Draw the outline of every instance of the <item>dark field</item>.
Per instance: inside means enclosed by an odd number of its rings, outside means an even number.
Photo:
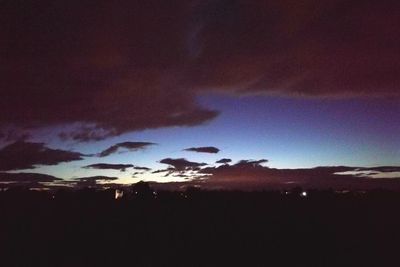
[[[301,197],[296,192],[286,195],[279,192],[246,193],[234,192],[209,192],[197,191],[182,193],[158,192],[156,197],[150,193],[127,195],[122,199],[114,200],[114,191],[97,192],[90,190],[74,192],[61,191],[56,194],[18,190],[0,191],[0,266],[230,266],[234,265],[243,266],[399,266],[400,216],[400,193],[380,192],[338,194],[331,192],[308,192],[307,197]]]

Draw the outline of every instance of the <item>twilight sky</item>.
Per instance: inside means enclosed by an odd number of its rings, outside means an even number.
[[[112,182],[131,183],[141,180],[164,182],[181,182],[218,188],[265,188],[282,184],[298,184],[317,186],[355,187],[369,180],[386,177],[386,182],[400,176],[398,168],[372,168],[380,166],[400,166],[400,38],[398,34],[400,19],[396,12],[400,7],[399,1],[320,1],[312,0],[294,1],[188,0],[108,1],[6,1],[0,2],[0,52],[1,56],[0,69],[0,171],[48,174],[69,181],[78,181],[81,177],[108,176]],[[355,168],[314,169],[316,166],[339,166],[364,167],[354,172]],[[8,179],[0,175],[0,181],[18,181],[18,176]],[[105,181],[99,177],[80,181]],[[45,183],[50,177],[43,175]]]

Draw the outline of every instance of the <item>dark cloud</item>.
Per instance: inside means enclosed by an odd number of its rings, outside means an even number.
[[[116,185],[109,182],[114,181],[120,179],[116,177],[100,176],[92,176],[90,177],[85,177],[75,178],[71,181],[69,181],[72,185],[73,187],[78,189],[85,188],[91,188],[104,189],[105,185],[104,183],[106,183],[106,185],[111,187]]]
[[[17,129],[14,127],[3,127],[5,128],[0,128],[0,140],[2,140],[5,142],[25,141],[27,141],[31,136],[31,135],[23,130],[19,129]]]
[[[132,178],[137,178],[137,175],[140,175],[152,170],[151,168],[138,166],[133,166],[134,170],[138,170],[136,171],[132,174]],[[158,173],[156,172],[151,172],[154,173]]]
[[[204,163],[192,162],[187,160],[183,158],[171,159],[173,158],[166,158],[160,161],[160,163],[162,163],[170,165],[168,168],[154,171],[151,173],[165,173],[163,177],[167,177],[171,176],[179,178],[185,178],[189,179],[189,177],[194,178],[198,176],[199,171],[200,171],[202,166],[206,166],[208,164]],[[202,177],[205,174],[201,174]]]
[[[192,170],[197,170],[202,166],[208,165],[206,163],[202,163],[194,162],[189,161],[183,158],[171,159],[173,158],[165,158],[160,161],[160,163],[166,164],[172,166],[175,170],[179,171]]]
[[[265,159],[261,159],[259,160],[241,160],[234,165],[237,167],[259,167],[263,164],[268,162],[269,161]]]
[[[151,168],[138,166],[134,166],[135,171],[136,170],[149,171],[151,170]]]
[[[98,156],[100,157],[104,157],[112,154],[117,152],[117,151],[121,149],[125,149],[129,151],[135,151],[147,148],[147,147],[152,145],[156,145],[155,143],[147,142],[122,142],[111,146],[100,153],[99,154]]]
[[[58,137],[63,141],[67,141],[71,139],[80,142],[99,141],[119,134],[113,129],[107,129],[97,126],[93,124],[85,124],[79,123],[72,126],[67,130],[58,134]]]
[[[263,166],[259,164],[248,164],[249,161],[244,160],[234,165],[222,165],[218,167],[210,167],[204,168],[198,172],[209,175],[198,181],[195,180],[190,183],[210,189],[228,189],[251,190],[266,190],[287,189],[299,186],[304,188],[325,189],[330,188],[340,190],[344,189],[349,190],[365,190],[377,188],[395,189],[400,190],[400,180],[387,178],[382,179],[374,178],[370,178],[368,175],[364,176],[359,176],[354,170],[362,169],[365,171],[371,169],[341,166],[329,167],[321,167],[306,169],[276,169]],[[396,169],[396,167],[391,167],[390,170]]]
[[[195,147],[184,149],[184,151],[198,152],[201,153],[218,153],[220,150],[218,148],[214,147],[209,146],[211,147]]]
[[[185,178],[185,179],[189,179],[192,177],[190,175],[184,174],[177,174],[175,175],[174,176],[174,177]]]
[[[18,141],[3,147],[0,151],[0,170],[7,171],[7,170],[30,169],[36,168],[37,165],[56,165],[62,162],[68,162],[78,160],[82,160],[84,155],[78,152],[67,151],[58,149],[54,149],[46,147],[44,143],[38,143],[30,142]]]
[[[400,70],[400,39],[397,33],[400,23],[397,11],[400,7],[399,1],[346,1],[340,0],[324,1],[310,0],[256,1],[234,0],[194,1],[178,0],[121,1],[117,4],[111,1],[99,0],[94,6],[81,1],[26,1],[5,0],[0,11],[0,36],[3,41],[0,50],[2,56],[0,90],[0,127],[5,128],[11,126],[25,129],[64,124],[74,124],[61,136],[83,141],[98,140],[130,131],[172,126],[190,126],[203,123],[216,117],[218,113],[196,104],[196,94],[205,90],[218,90],[231,93],[256,93],[317,96],[399,96]]]
[[[44,1],[39,4],[32,0],[23,1],[3,1],[0,13],[2,28],[0,32],[1,39],[5,41],[0,48],[0,53],[4,55],[0,69],[0,105],[2,109],[0,116],[0,124],[5,126],[10,124],[22,127],[37,127],[81,122],[81,125],[63,133],[62,137],[85,141],[97,140],[129,131],[171,126],[190,126],[203,123],[215,117],[217,112],[201,107],[197,104],[192,91],[182,86],[183,71],[182,67],[185,63],[184,35],[187,27],[186,18],[191,16],[185,12],[191,4],[184,1],[175,1],[167,3],[159,0],[149,0],[144,4],[140,1],[122,1],[117,4],[102,0],[93,5],[89,5],[80,1]]]
[[[289,0],[279,1],[252,1],[238,0],[224,1],[205,1],[197,6],[197,19],[202,28],[195,34],[198,42],[198,55],[194,61],[192,75],[188,79],[196,84],[197,88],[212,87],[227,91],[236,90],[243,93],[258,92],[294,95],[321,96],[344,96],[353,95],[379,96],[390,95],[398,97],[400,93],[397,87],[400,81],[400,65],[399,61],[400,39],[395,33],[400,24],[400,20],[395,11],[400,8],[400,3],[396,1],[350,1],[335,0],[331,1],[303,0],[294,2]]]
[[[142,174],[142,172],[135,172],[132,174],[132,178],[137,178],[137,175]]]
[[[15,188],[15,187],[28,189],[32,189],[45,190],[51,188],[55,189],[55,184],[60,184],[64,182],[62,179],[49,175],[37,173],[12,173],[0,172],[0,188]]]
[[[221,159],[217,161],[216,162],[216,163],[227,164],[231,162],[232,162],[232,160],[227,158],[222,158],[224,159]]]
[[[161,169],[152,171],[151,173],[155,174],[158,173],[169,172],[173,171],[171,172],[175,171],[175,168],[168,168],[166,169]]]
[[[36,173],[10,173],[0,172],[0,182],[14,182],[18,183],[33,182],[48,182],[61,181],[62,179],[49,175]]]
[[[131,164],[116,164],[100,163],[96,163],[98,164],[93,164],[82,167],[82,168],[91,169],[110,169],[124,171],[128,168],[132,168],[135,166]]]

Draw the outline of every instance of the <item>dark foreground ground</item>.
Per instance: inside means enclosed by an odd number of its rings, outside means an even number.
[[[335,194],[328,192],[309,192],[308,197],[300,197],[296,194],[286,196],[278,193],[193,192],[188,194],[159,192],[156,198],[150,195],[113,200],[113,192],[94,192],[86,190],[79,192],[60,192],[53,198],[51,194],[45,193],[14,191],[0,192],[0,266],[234,266],[400,266],[400,194],[387,192],[373,192],[366,194]]]

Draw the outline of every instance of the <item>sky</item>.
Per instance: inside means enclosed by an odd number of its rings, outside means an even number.
[[[382,184],[399,177],[400,155],[400,38],[397,33],[400,21],[395,11],[400,5],[397,1],[318,1],[314,0],[284,1],[207,0],[203,1],[97,1],[93,3],[78,1],[1,1],[0,62],[0,171],[10,173],[28,172],[49,175],[79,184],[80,178],[90,178],[94,185],[105,182],[130,184],[141,180],[221,188],[253,189],[291,183],[313,186],[354,186],[364,184],[366,179],[388,178]],[[18,176],[0,179],[1,182],[18,182]],[[394,166],[390,170],[381,166]]]

